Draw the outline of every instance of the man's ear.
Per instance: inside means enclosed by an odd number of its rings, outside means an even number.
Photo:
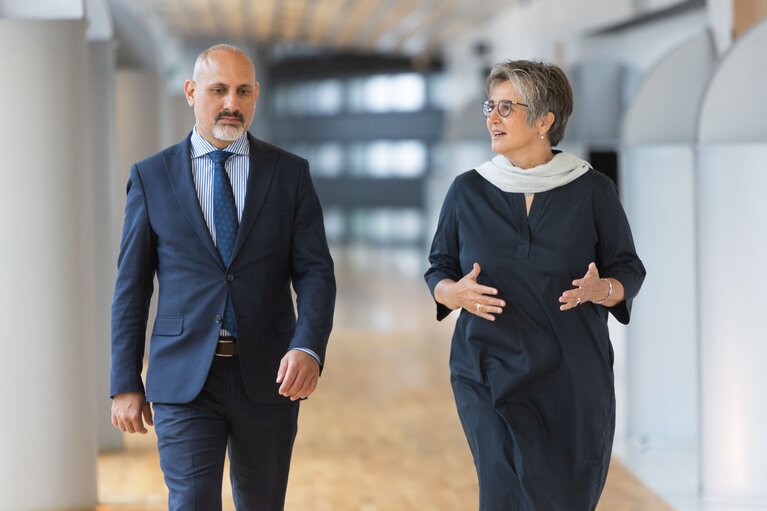
[[[187,102],[190,106],[194,106],[194,94],[196,90],[196,83],[191,80],[186,80],[184,84],[184,91]]]

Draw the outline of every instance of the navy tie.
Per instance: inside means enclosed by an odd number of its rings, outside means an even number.
[[[235,153],[218,150],[207,154],[215,164],[214,179],[214,221],[216,233],[216,247],[226,268],[230,263],[239,225],[235,200],[230,180],[225,169],[225,161]],[[230,296],[227,293],[227,297],[222,326],[234,336],[237,336],[234,312]]]

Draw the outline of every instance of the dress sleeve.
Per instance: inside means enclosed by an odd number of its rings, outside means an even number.
[[[645,269],[636,252],[629,224],[622,206],[619,200],[615,185],[611,182],[598,200],[596,207],[596,223],[598,232],[597,257],[596,264],[602,278],[610,277],[616,279],[624,286],[626,300],[608,309],[618,321],[624,324],[629,324],[632,301],[639,291],[646,274]]]
[[[462,276],[459,258],[458,220],[456,214],[455,182],[453,182],[447,194],[442,207],[437,227],[432,244],[429,257],[430,267],[425,274],[425,280],[433,297],[436,285],[442,280],[447,279],[458,281]],[[435,301],[437,308],[437,320],[443,320],[453,310]]]

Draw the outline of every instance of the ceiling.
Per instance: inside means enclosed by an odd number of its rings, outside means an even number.
[[[289,45],[306,46],[342,52],[381,53],[417,56],[438,53],[445,42],[490,16],[505,4],[511,4],[512,0],[491,1],[447,0],[143,0],[144,6],[159,18],[169,33],[182,39],[221,39],[260,43],[285,43]]]

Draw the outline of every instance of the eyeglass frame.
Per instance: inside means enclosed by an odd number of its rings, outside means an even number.
[[[490,116],[494,110],[498,109],[498,114],[502,117],[506,118],[510,116],[513,111],[513,105],[529,107],[529,105],[522,103],[510,100],[502,99],[497,102],[490,100],[486,100],[482,102],[482,110],[485,117],[490,117]],[[510,104],[508,113],[505,115],[502,113],[499,106],[504,103]],[[491,103],[493,107],[486,111],[486,104],[488,107]]]

